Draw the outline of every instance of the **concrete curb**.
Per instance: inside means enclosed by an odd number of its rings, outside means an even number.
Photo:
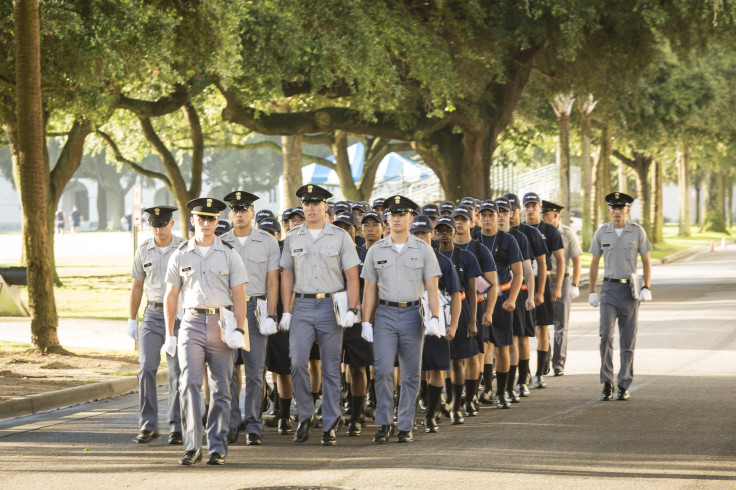
[[[33,395],[0,403],[0,420],[18,417],[80,404],[101,399],[113,397],[138,390],[138,376],[122,379],[100,382]],[[168,371],[157,372],[157,385],[168,385]]]

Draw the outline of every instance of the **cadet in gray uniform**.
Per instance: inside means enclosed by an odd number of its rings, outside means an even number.
[[[230,245],[240,256],[244,264],[248,276],[247,317],[249,328],[250,351],[243,353],[246,385],[244,406],[246,441],[246,445],[261,445],[263,425],[261,408],[264,390],[265,362],[267,347],[267,336],[261,332],[275,333],[277,321],[276,313],[278,302],[280,249],[277,242],[273,236],[266,231],[251,227],[254,214],[253,204],[259,197],[244,191],[234,191],[225,196],[224,200],[230,207],[229,217],[234,228],[220,237],[223,242]],[[235,441],[240,421],[239,394],[236,379],[232,387],[233,400],[231,404],[230,436],[229,441]],[[260,325],[256,318],[256,306],[259,299],[267,301],[268,317],[260,319]]]
[[[149,216],[149,223],[154,236],[140,245],[135,254],[132,272],[133,281],[131,290],[128,326],[128,334],[134,339],[139,341],[139,400],[140,404],[139,421],[140,432],[134,441],[139,443],[147,443],[158,436],[157,419],[158,414],[156,373],[160,365],[161,351],[166,335],[163,304],[166,270],[169,259],[173,252],[184,240],[172,234],[173,221],[172,214],[178,208],[167,206],[155,206],[144,210]],[[168,444],[181,444],[182,440],[179,391],[179,376],[180,372],[177,356],[167,356],[169,384],[168,422],[170,426]],[[136,319],[145,285],[147,303],[139,333]],[[174,326],[175,336],[179,326],[178,319]]]
[[[327,199],[333,195],[317,185],[308,184],[298,189],[296,195],[301,198],[305,222],[291,230],[285,238],[281,260],[281,291],[284,311],[279,328],[290,332],[289,347],[293,388],[298,410],[299,424],[294,438],[294,442],[303,442],[308,439],[314,411],[314,401],[311,393],[308,365],[311,348],[316,338],[318,344],[322,368],[323,403],[322,408],[322,445],[336,445],[336,429],[341,419],[340,368],[344,328],[352,326],[357,320],[359,293],[358,265],[360,261],[353,241],[345,231],[326,221]],[[338,324],[334,310],[332,294],[343,290],[346,283],[349,312],[345,313],[343,325]]]
[[[595,233],[590,248],[593,257],[590,267],[590,288],[589,303],[594,307],[601,306],[600,329],[601,342],[600,347],[601,361],[600,380],[604,385],[600,400],[607,401],[613,399],[613,346],[614,324],[618,318],[621,364],[618,376],[618,400],[626,400],[630,398],[629,390],[633,377],[633,364],[639,301],[633,298],[630,283],[630,275],[636,271],[637,255],[641,255],[643,270],[643,284],[640,300],[650,302],[652,298],[650,289],[651,267],[649,252],[652,248],[644,229],[640,226],[627,220],[633,198],[623,193],[615,192],[605,196],[612,221],[601,226]],[[600,300],[595,292],[601,254],[604,256],[604,275]]]
[[[572,261],[572,268],[565,268],[561,297],[553,302],[554,326],[552,365],[555,377],[564,375],[564,368],[566,360],[568,330],[571,300],[579,296],[578,284],[581,272],[582,249],[575,233],[569,226],[560,223],[559,216],[563,206],[544,200],[541,205],[542,219],[549,224],[558,228],[563,244],[564,257],[566,266]],[[554,254],[551,258],[551,278],[555,280],[557,273],[557,261]],[[573,274],[568,273],[571,269]]]
[[[416,408],[416,401],[420,383],[424,328],[420,312],[420,304],[423,293],[426,287],[432,317],[430,322],[438,323],[439,307],[438,281],[441,272],[436,255],[428,244],[408,232],[412,219],[411,212],[419,206],[403,196],[393,196],[386,199],[385,204],[389,212],[391,234],[368,249],[361,276],[364,280],[363,314],[363,338],[374,343],[375,388],[377,399],[375,422],[381,426],[372,440],[377,443],[387,443],[390,437],[393,419],[393,375],[395,361],[398,355],[401,378],[401,395],[399,401],[397,442],[411,442]]]
[[[243,262],[238,254],[214,235],[218,214],[227,207],[223,202],[210,198],[198,198],[186,203],[192,211],[191,223],[195,226],[195,236],[187,242],[182,243],[170,259],[166,277],[165,316],[168,332],[165,347],[170,355],[178,349],[181,370],[180,385],[181,402],[185,419],[185,454],[178,463],[191,466],[202,459],[201,388],[205,363],[208,367],[208,381],[211,392],[211,400],[206,429],[207,443],[210,456],[207,464],[222,465],[227,453],[227,434],[229,428],[231,393],[235,352],[223,340],[219,322],[222,308],[232,309],[238,330],[247,329],[245,307],[245,284],[248,278]],[[180,292],[184,311],[177,345],[174,327]]]

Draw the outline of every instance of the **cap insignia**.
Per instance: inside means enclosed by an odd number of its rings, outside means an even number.
[[[154,212],[157,217],[160,213],[160,209],[159,208],[155,208]]]
[[[620,198],[620,194],[621,193],[617,192],[615,194],[615,199],[619,200],[618,199]]]
[[[206,207],[212,207],[212,199],[207,199],[206,203]]]
[[[398,204],[400,203],[400,198],[401,200],[400,196],[395,196],[395,203]]]
[[[236,200],[240,201],[241,199],[241,192],[236,192]]]
[[[307,191],[308,193],[312,193],[313,189],[313,186],[312,185],[308,185],[307,187]]]

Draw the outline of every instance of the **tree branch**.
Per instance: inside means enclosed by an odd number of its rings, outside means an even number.
[[[163,181],[167,188],[171,188],[171,183],[168,177],[164,174],[147,169],[136,163],[124,157],[119,149],[119,148],[112,138],[105,132],[98,129],[96,132],[105,142],[110,150],[114,153],[116,161],[126,165],[136,172],[147,177],[157,179]]]
[[[50,173],[50,178],[49,182],[50,190],[50,197],[48,203],[49,207],[55,210],[59,199],[66,185],[80,166],[83,154],[83,150],[85,139],[92,131],[90,123],[82,118],[78,118],[74,123],[68,134],[67,140],[57,160],[56,164]]]
[[[201,122],[196,110],[191,102],[187,102],[184,107],[186,117],[190,127],[190,133],[193,146],[192,153],[192,163],[190,184],[189,191],[189,195],[199,195],[201,190],[204,152],[204,140],[202,130]]]
[[[149,118],[139,118],[140,123],[146,138],[152,146],[154,150],[160,157],[169,177],[172,186],[170,189],[175,196],[178,195],[177,190],[186,190],[187,188],[180,170],[173,156],[156,132]]]

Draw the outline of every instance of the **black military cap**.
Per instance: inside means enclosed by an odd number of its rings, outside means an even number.
[[[445,216],[438,218],[437,222],[436,222],[435,227],[436,231],[440,226],[447,226],[455,230],[456,228],[454,220],[452,218]]]
[[[371,210],[370,204],[368,202],[364,201],[360,201],[360,202],[355,203],[351,206],[353,211],[358,210],[363,212],[367,212]]]
[[[385,202],[384,198],[377,198],[373,200],[372,204],[372,208],[374,209],[378,207],[383,207]]]
[[[254,204],[252,203],[260,198],[253,194],[249,193],[245,191],[234,191],[224,196],[223,201],[228,202],[231,208],[236,211],[240,210],[244,210],[248,208]]]
[[[292,208],[288,208],[283,211],[281,221],[288,221]],[[257,220],[257,215],[256,218]]]
[[[488,212],[498,213],[498,209],[499,210],[498,206],[495,202],[491,201],[486,201],[481,203],[478,211],[481,213],[484,211],[490,211]]]
[[[496,204],[499,211],[499,212],[502,210],[507,211],[511,211],[512,209],[512,205],[509,199],[505,197],[500,197],[496,198],[495,203]]]
[[[534,203],[541,204],[541,199],[537,193],[531,192],[529,192],[525,194],[523,198],[523,202],[524,206],[525,206],[530,203]]]
[[[620,208],[629,206],[634,200],[634,198],[622,192],[614,192],[609,194],[605,198],[609,207],[616,208]]]
[[[438,218],[440,216],[440,212],[439,208],[437,204],[431,203],[423,205],[421,210],[421,214],[425,216]]]
[[[276,219],[272,218],[265,218],[260,222],[258,223],[258,227],[263,230],[272,232],[273,233],[281,233],[281,227],[279,223]]]
[[[508,200],[511,207],[510,210],[513,210],[520,209],[521,205],[520,206],[520,201],[517,195],[513,193],[508,193],[503,197]]]
[[[453,220],[456,217],[460,216],[472,221],[473,219],[472,211],[466,207],[464,206],[458,206],[453,210],[452,215]]]
[[[541,211],[542,213],[551,212],[557,212],[559,213],[564,207],[558,204],[553,203],[549,201],[543,200],[542,199],[541,206]]]
[[[439,209],[440,213],[445,212],[450,212],[450,213],[454,210],[455,206],[455,203],[451,201],[445,201],[440,204]]]
[[[226,209],[227,205],[223,202],[213,198],[201,197],[192,200],[187,203],[187,207],[191,210],[192,214],[201,216],[206,219],[213,220],[218,219],[220,212]]]
[[[413,220],[410,225],[410,233],[421,233],[423,232],[428,233],[432,231],[433,227],[431,223],[430,217],[426,215],[417,215]]]
[[[337,202],[336,202],[333,208],[333,213],[337,214],[350,211],[351,209],[350,205],[345,201],[339,201]]]
[[[475,198],[471,197],[463,197],[460,202],[460,206],[464,206],[470,209],[475,209],[476,207],[476,202]]]
[[[148,220],[150,225],[155,228],[163,227],[169,224],[172,218],[173,214],[178,208],[177,207],[161,205],[163,206],[156,206],[143,209],[143,211],[149,215]]]
[[[357,220],[352,213],[345,213],[341,213],[336,216],[334,221],[335,223],[339,222],[354,226],[356,229],[358,226]]]
[[[369,211],[364,214],[361,219],[361,224],[365,222],[368,219],[372,219],[380,224],[384,223],[383,222],[382,216],[377,213],[373,211]]]
[[[333,196],[329,191],[315,184],[308,184],[299,188],[296,192],[297,197],[301,199],[302,203],[313,203],[326,201]]]
[[[394,195],[386,199],[384,205],[386,207],[390,214],[399,214],[410,213],[416,210],[418,206],[415,202],[403,196],[398,195]]]
[[[262,210],[259,210],[255,215],[255,219],[258,224],[261,220],[268,218],[275,218],[274,214],[271,210],[265,209]]]
[[[300,207],[296,207],[288,210],[289,212],[287,219],[291,219],[294,215],[298,215],[303,219],[305,219],[305,215],[303,209]]]
[[[216,236],[219,236],[229,231],[230,231],[231,227],[230,223],[228,221],[224,220],[219,220],[216,228],[214,232]]]

